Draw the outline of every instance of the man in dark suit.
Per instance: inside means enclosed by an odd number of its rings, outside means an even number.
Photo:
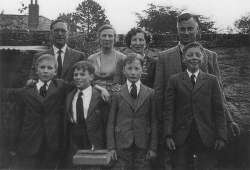
[[[124,68],[123,66],[124,73],[127,79],[126,83],[122,87],[120,91],[113,97],[110,111],[109,116],[107,130],[107,143],[108,149],[112,150],[115,156],[114,156],[118,161],[114,164],[114,169],[135,170],[146,170],[150,169],[150,159],[155,156],[157,145],[157,124],[155,112],[154,95],[154,90],[142,84],[140,80],[140,77],[142,73],[142,61],[138,54],[133,53],[128,55],[124,62]]]
[[[90,85],[94,77],[95,67],[89,62],[85,61],[81,61],[76,63],[73,67],[73,77],[76,88],[68,94],[66,98],[65,131],[66,153],[66,157],[67,163],[66,167],[72,167],[72,160],[74,155],[78,149],[91,149],[92,147],[96,149],[106,149],[106,128],[108,105],[103,100],[99,91]]]
[[[69,32],[68,31],[68,27],[66,22],[62,20],[56,20],[51,23],[50,28],[50,34],[52,46],[49,50],[36,54],[33,61],[32,69],[30,74],[30,78],[32,79],[36,79],[35,70],[35,64],[36,58],[43,54],[50,54],[54,56],[58,63],[57,79],[58,77],[67,81],[72,81],[72,68],[73,64],[81,60],[86,60],[87,58],[85,54],[79,51],[75,50],[71,48],[67,45],[67,41]]]
[[[202,170],[214,168],[216,161],[216,150],[220,150],[224,146],[227,139],[226,119],[224,112],[222,96],[217,78],[213,75],[202,72],[199,68],[203,60],[202,48],[200,44],[193,42],[183,48],[184,61],[187,67],[187,70],[171,76],[168,83],[167,94],[165,102],[164,123],[164,135],[166,142],[168,148],[173,151],[173,168],[177,170],[189,170],[194,156],[197,157],[195,168]]]

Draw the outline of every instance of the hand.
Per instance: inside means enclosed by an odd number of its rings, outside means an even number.
[[[169,149],[170,151],[171,149],[171,151],[176,149],[174,140],[170,137],[167,137],[166,142],[166,144]]]
[[[146,155],[146,160],[149,160],[157,157],[155,156],[157,155],[153,150],[149,150]]]
[[[27,80],[26,85],[28,87],[34,86],[37,81],[32,79],[28,79],[30,80]]]
[[[235,138],[236,135],[237,136],[241,135],[240,134],[240,128],[238,124],[236,122],[232,121],[233,122],[228,122],[229,124],[230,130]]]
[[[218,138],[215,142],[214,149],[219,151],[220,150],[225,146],[225,142],[223,140],[219,139]]]
[[[111,159],[113,160],[117,160],[117,155],[115,150],[110,150],[110,151],[112,154]]]
[[[121,87],[121,85],[120,84],[116,84],[111,87],[111,91],[116,92],[120,91]]]
[[[12,157],[16,156],[16,152],[14,151],[9,151],[9,153]]]
[[[110,95],[108,91],[104,88],[100,89],[101,91],[101,96],[103,100],[107,102],[108,100],[109,102]]]

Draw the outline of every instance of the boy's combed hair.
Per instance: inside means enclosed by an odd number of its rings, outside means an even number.
[[[76,63],[73,65],[73,71],[77,69],[78,70],[82,69],[85,73],[86,69],[89,73],[90,74],[94,74],[95,72],[95,68],[91,62],[89,61],[80,61]]]
[[[195,47],[197,47],[201,49],[202,51],[203,48],[201,44],[197,42],[194,42],[190,43],[184,46],[183,51],[183,55],[184,57],[188,49]]]
[[[145,42],[146,40],[146,45],[148,46],[151,40],[151,36],[152,37],[150,33],[147,31],[139,27],[135,28],[132,28],[127,34],[125,38],[125,40],[127,47],[129,47],[130,49],[131,41],[132,37],[136,35],[138,33],[142,33],[144,34]]]
[[[123,67],[124,67],[128,64],[130,64],[137,60],[140,62],[141,66],[143,66],[143,61],[141,56],[139,55],[141,54],[134,53],[130,53],[125,56],[128,56],[124,59],[123,63]]]
[[[36,59],[36,69],[37,71],[38,64],[42,61],[46,60],[47,61],[53,62],[56,70],[57,70],[58,66],[58,64],[54,56],[50,54],[44,54],[40,56]]]

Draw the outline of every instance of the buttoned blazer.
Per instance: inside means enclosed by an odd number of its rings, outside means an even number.
[[[75,50],[69,47],[67,47],[65,53],[62,69],[62,73],[61,78],[64,80],[71,82],[73,79],[73,73],[72,66],[77,62],[82,60],[86,60],[87,58],[87,57],[84,53],[77,50]],[[48,50],[40,53],[35,54],[35,55],[33,58],[32,69],[31,67],[30,78],[32,79],[36,79],[37,75],[36,77],[36,59],[40,56],[44,54],[50,54],[54,56],[55,55],[54,52],[53,48],[52,48]]]
[[[167,90],[167,94],[165,102],[164,123],[164,133],[165,137],[172,136],[177,146],[181,145],[185,142],[187,137],[190,132],[191,125],[192,121],[195,121],[198,131],[203,142],[206,146],[211,147],[214,143],[215,139],[220,139],[227,140],[226,120],[223,106],[223,102],[220,89],[219,84],[216,77],[210,74],[205,73],[200,71],[195,84],[194,89],[190,79],[187,73],[188,72],[184,72],[173,75],[170,77]]]
[[[19,110],[19,117],[15,123],[19,125],[17,131],[17,137],[14,142],[17,149],[17,152],[23,155],[30,156],[34,155],[38,153],[40,149],[42,144],[45,142],[48,147],[51,151],[61,151],[62,147],[63,127],[64,109],[65,91],[69,90],[69,86],[65,84],[63,80],[52,80],[48,88],[46,97],[41,97],[35,85],[19,89],[9,89],[5,92],[8,97],[13,98],[19,102],[21,110]]]
[[[157,103],[157,108],[159,108],[158,112],[162,113],[164,106],[163,106],[165,99],[167,89],[168,81],[171,75],[182,72],[181,60],[181,56],[180,51],[178,46],[174,47],[160,53],[159,54],[158,60],[156,68],[155,79],[154,87],[156,95]],[[216,76],[219,82],[221,89],[223,87],[219,68],[217,59],[218,57],[216,53],[205,48],[202,48],[202,52],[204,56],[204,60],[200,68],[203,72],[211,74]],[[226,116],[228,121],[232,121],[233,120],[231,115],[227,107],[225,97],[222,90],[222,92],[224,103],[224,107],[226,112]],[[162,114],[158,114],[160,121],[162,118]]]
[[[124,84],[121,89],[119,93],[115,94],[112,99],[111,109],[109,115],[107,131],[107,144],[109,149],[118,149],[129,148],[134,142],[139,148],[146,149],[156,150],[157,144],[157,122],[155,112],[155,106],[154,93],[153,89],[141,84],[139,93],[137,99],[133,99],[129,93],[128,88],[126,84]]]
[[[108,113],[109,106],[105,103],[101,97],[100,93],[94,88],[92,88],[92,94],[86,119],[85,119],[87,130],[87,134],[91,145],[94,145],[96,149],[102,149],[106,148],[106,129]],[[72,109],[72,103],[74,96],[77,91],[77,89],[75,89],[72,91],[67,95],[66,102],[65,127],[66,129],[64,130],[65,136],[65,141],[69,140],[70,133],[69,129],[66,128],[68,128],[70,123],[72,123],[73,110]],[[83,132],[85,131],[83,128]]]

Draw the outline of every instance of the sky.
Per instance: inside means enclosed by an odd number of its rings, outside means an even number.
[[[148,8],[148,4],[151,3],[158,5],[168,6],[170,5],[179,8],[184,9],[188,12],[204,15],[211,18],[212,20],[216,22],[216,26],[220,29],[224,29],[228,26],[232,27],[235,20],[248,13],[250,13],[250,0],[94,0],[97,2],[105,9],[105,13],[112,24],[118,33],[123,34],[127,33],[131,28],[136,26],[137,18],[135,14],[136,12],[140,13],[144,10]],[[41,15],[53,20],[61,13],[66,13],[73,12],[82,0],[38,0],[40,8],[40,15]],[[4,14],[19,14],[18,10],[21,6],[21,2],[27,5],[30,3],[30,0],[0,0],[0,11],[4,11]]]

